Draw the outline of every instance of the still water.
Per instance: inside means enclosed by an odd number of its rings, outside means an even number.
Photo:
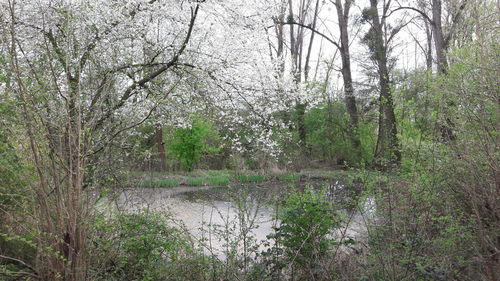
[[[108,201],[118,210],[128,212],[142,212],[148,210],[152,210],[171,214],[173,223],[189,232],[194,239],[202,243],[206,252],[222,256],[227,244],[245,234],[258,246],[259,250],[265,250],[264,241],[267,235],[273,233],[273,227],[280,223],[275,218],[276,203],[284,199],[290,188],[290,184],[279,183],[251,184],[226,187],[190,187],[182,186],[171,188],[134,188],[124,189],[117,193],[113,200]],[[366,233],[364,225],[366,215],[374,210],[374,201],[368,199],[364,204],[364,210],[348,209],[338,209],[344,216],[344,225],[334,235],[356,240],[363,239]],[[345,206],[352,194],[351,190],[337,181],[328,183],[324,182],[306,183],[318,187],[326,185],[328,198],[339,205]]]

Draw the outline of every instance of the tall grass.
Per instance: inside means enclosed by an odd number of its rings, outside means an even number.
[[[206,185],[213,186],[223,186],[227,185],[231,182],[230,181],[229,177],[221,176],[212,176],[208,177],[193,177],[189,178],[186,180],[186,184],[190,186],[202,186]]]
[[[151,187],[155,188],[162,187],[172,187],[179,186],[180,182],[180,180],[174,179],[165,179],[163,180],[150,180],[144,181],[139,183],[139,187],[146,187],[151,188]]]

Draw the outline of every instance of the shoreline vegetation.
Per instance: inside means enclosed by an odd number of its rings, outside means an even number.
[[[270,184],[278,182],[295,182],[299,181],[306,182],[316,180],[343,179],[354,176],[359,173],[355,171],[337,170],[306,169],[300,172],[276,172],[262,173],[249,171],[239,172],[231,170],[199,170],[189,173],[148,172],[134,171],[130,172],[131,176],[127,181],[129,186],[134,187],[152,188],[186,186],[225,186],[233,184],[254,183],[263,183]],[[380,173],[376,171],[367,172],[372,176]]]

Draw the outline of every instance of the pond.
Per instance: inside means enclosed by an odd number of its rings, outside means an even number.
[[[273,227],[280,223],[275,218],[276,203],[284,199],[291,188],[303,189],[305,185],[310,185],[316,188],[327,187],[327,198],[339,206],[339,211],[345,215],[344,224],[335,235],[356,240],[363,239],[365,234],[364,219],[364,214],[372,212],[374,207],[373,200],[366,200],[363,214],[353,207],[352,200],[360,193],[359,187],[353,186],[348,187],[337,180],[316,180],[312,181],[291,183],[287,182],[268,182],[260,184],[241,184],[223,187],[192,187],[182,186],[170,188],[128,188],[116,193],[113,202],[117,209],[127,212],[140,212],[145,210],[164,211],[172,215],[173,221],[180,227],[184,228],[197,240],[203,243],[206,252],[222,257],[225,249],[232,239],[238,239],[244,233],[251,238],[260,250],[265,250],[262,241],[266,240],[266,236],[273,233]]]

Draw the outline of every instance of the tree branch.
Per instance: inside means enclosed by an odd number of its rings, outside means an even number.
[[[36,270],[34,268],[23,261],[18,259],[2,255],[0,255],[0,259],[4,259],[9,260],[16,262],[29,269],[36,273]]]
[[[115,111],[124,105],[126,101],[130,98],[137,89],[142,87],[149,82],[164,72],[177,64],[179,58],[186,48],[191,37],[194,26],[195,21],[198,13],[199,7],[198,3],[195,8],[191,12],[191,18],[188,29],[187,34],[181,46],[174,56],[167,62],[162,66],[156,70],[148,74],[144,77],[138,81],[133,82],[123,93],[117,104],[116,104],[100,119],[96,123],[95,128],[100,127],[112,114]]]
[[[452,25],[448,33],[444,39],[444,43],[446,49],[448,46],[455,29],[457,25],[458,20],[461,15],[467,4],[467,0],[464,0],[464,1],[457,12],[453,17],[452,21]]]
[[[434,22],[427,14],[417,8],[411,7],[402,6],[390,11],[384,18],[389,17],[393,13],[400,10],[410,10],[414,11],[418,13],[428,21],[431,25],[435,26],[435,24]]]
[[[412,19],[404,23],[399,25],[392,30],[390,35],[387,41],[387,43],[388,45],[397,33],[398,33],[405,27],[409,24],[413,22],[414,18],[412,18]]]
[[[303,24],[296,22],[276,22],[276,24],[289,25],[295,25],[308,29],[322,37],[334,45],[339,49],[340,49],[340,45],[329,37],[313,28],[308,25]],[[274,25],[272,26],[268,26],[268,28],[270,28],[274,27]]]

